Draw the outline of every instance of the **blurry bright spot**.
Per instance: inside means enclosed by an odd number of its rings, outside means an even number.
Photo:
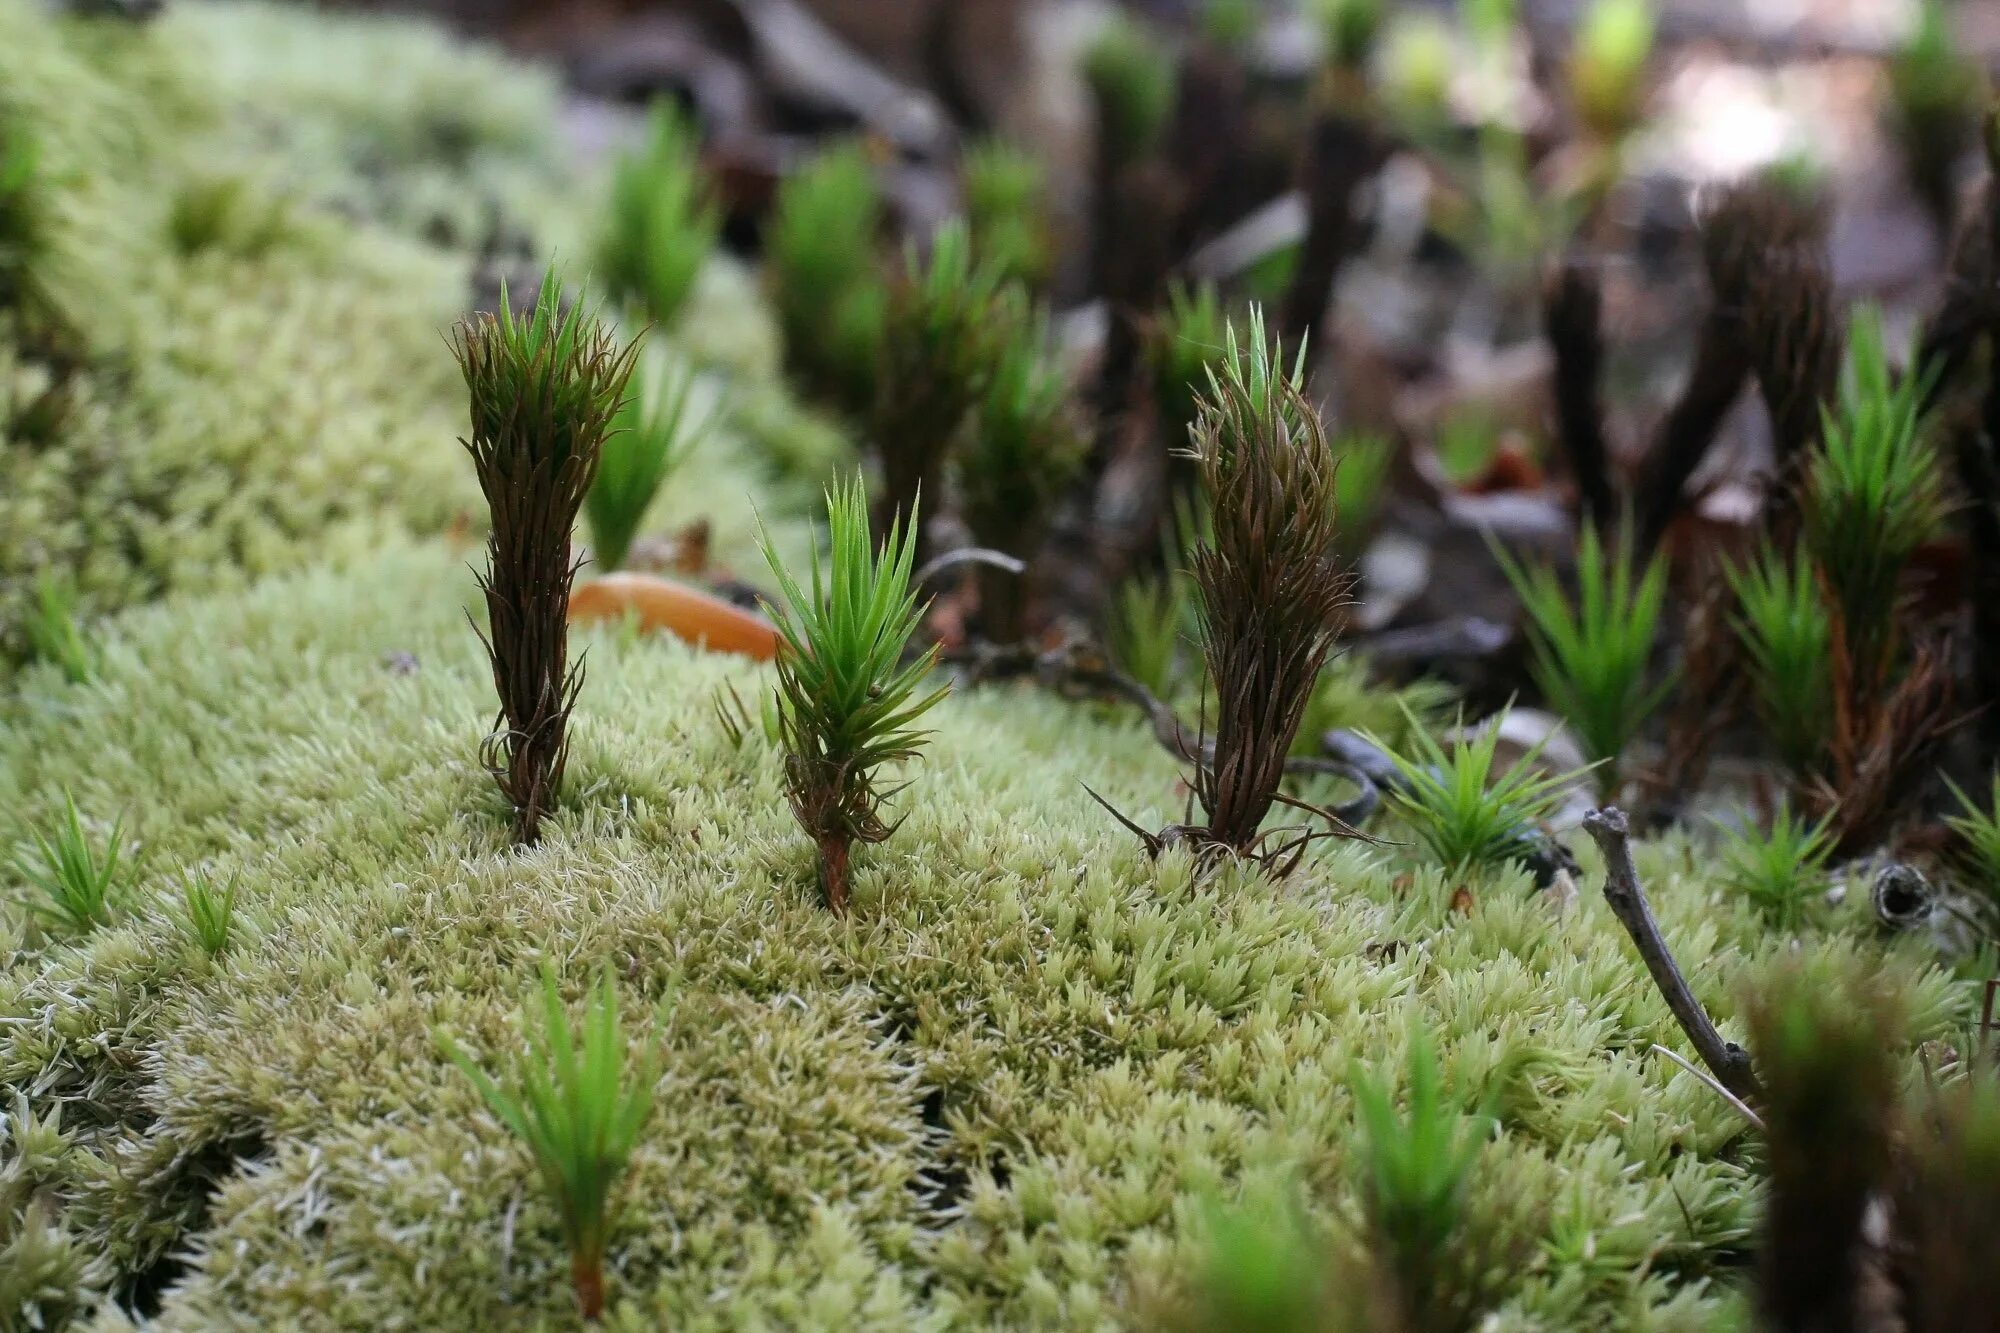
[[[1696,178],[1733,178],[1806,147],[1807,135],[1795,117],[1778,104],[1769,77],[1744,65],[1697,63],[1684,67],[1670,80],[1664,100],[1667,110],[1663,149],[1679,167]]]

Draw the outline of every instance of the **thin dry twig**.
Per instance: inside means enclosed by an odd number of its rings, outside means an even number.
[[[1601,849],[1606,863],[1605,897],[1615,916],[1631,937],[1651,977],[1698,1054],[1723,1087],[1739,1100],[1752,1101],[1760,1095],[1749,1052],[1723,1038],[1693,993],[1666,944],[1637,875],[1631,852],[1629,823],[1623,811],[1613,805],[1590,811],[1582,825]]]

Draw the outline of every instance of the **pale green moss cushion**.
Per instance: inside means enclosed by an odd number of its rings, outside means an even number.
[[[81,1253],[108,1248],[110,1286],[182,1252],[190,1265],[164,1293],[163,1326],[516,1327],[567,1319],[566,1266],[530,1162],[432,1043],[440,1023],[483,1052],[513,1047],[515,1016],[545,958],[577,989],[608,967],[634,1015],[676,983],[658,1109],[643,1138],[614,1248],[614,1302],[636,1326],[1110,1327],[1193,1262],[1204,1196],[1295,1169],[1330,1210],[1351,1204],[1356,1132],[1347,1084],[1352,1060],[1396,1062],[1413,1019],[1439,1034],[1452,1087],[1471,1105],[1510,1059],[1526,1062],[1501,1095],[1506,1128],[1481,1165],[1480,1224],[1514,1238],[1502,1327],[1707,1327],[1717,1299],[1704,1280],[1742,1244],[1752,1205],[1741,1124],[1712,1092],[1640,1052],[1674,1030],[1616,925],[1593,896],[1559,912],[1517,876],[1479,884],[1470,914],[1450,910],[1451,887],[1396,848],[1334,847],[1284,885],[1234,871],[1197,885],[1180,859],[1155,864],[1080,792],[1083,780],[1153,822],[1177,812],[1176,772],[1132,718],[1011,688],[949,701],[891,842],[863,854],[852,917],[827,915],[781,793],[779,756],[758,736],[735,751],[712,711],[717,686],[769,689],[768,671],[666,642],[593,634],[565,807],[544,847],[516,854],[475,744],[492,706],[479,649],[461,611],[471,592],[464,551],[397,545],[352,567],[266,583],[246,595],[165,605],[121,620],[100,683],[72,688],[42,668],[23,679],[0,741],[0,845],[42,825],[67,786],[99,826],[121,811],[143,845],[143,870],[117,926],[76,942],[43,938],[10,906],[13,963],[0,984],[0,1079],[64,1116],[57,1216]],[[1791,948],[1689,877],[1683,850],[1642,857],[1672,939],[1726,1023],[1747,963]],[[204,959],[181,916],[174,876],[190,864],[241,877],[242,938],[218,964]],[[1931,1030],[1947,1010],[1944,980],[1896,962]]]

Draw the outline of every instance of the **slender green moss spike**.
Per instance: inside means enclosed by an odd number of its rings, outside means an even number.
[[[613,170],[608,218],[600,255],[602,278],[613,294],[664,326],[672,323],[679,314],[714,246],[720,223],[720,212],[709,197],[700,162],[697,128],[671,104],[662,102],[651,112],[644,146],[620,159]]]
[[[1896,377],[1890,370],[1879,315],[1864,307],[1851,322],[1848,359],[1840,409],[1825,421],[1824,448],[1811,462],[1806,484],[1805,523],[1809,543],[1835,600],[1857,689],[1872,690],[1884,678],[1897,637],[1899,579],[1910,557],[1943,521],[1944,505],[1939,461],[1922,430],[1922,407],[1926,392],[1923,376]]]
[[[1372,56],[1383,21],[1385,6],[1382,0],[1314,0],[1311,11],[1319,26],[1328,60],[1338,68],[1353,71],[1365,70]]]
[[[1193,613],[1184,572],[1172,569],[1157,577],[1130,577],[1116,590],[1106,628],[1111,659],[1117,666],[1159,698],[1166,699],[1172,695],[1182,676],[1181,646]]]
[[[1893,1201],[1904,1328],[1910,1333],[1945,1333],[1989,1325],[2000,1306],[2000,1267],[1993,1262],[1993,1237],[2000,1232],[2000,1081],[1988,1065],[1976,1065],[1959,1082],[1933,1091],[1902,1136],[1903,1158],[1894,1188]]]
[[[220,955],[228,946],[232,934],[239,876],[233,874],[224,888],[218,892],[212,878],[203,870],[191,870],[183,877],[183,899],[190,925],[198,942],[211,957]]]
[[[1118,10],[1084,53],[1083,73],[1096,108],[1100,156],[1113,171],[1149,156],[1159,148],[1172,112],[1178,81],[1174,58],[1163,42],[1138,20]]]
[[[36,600],[26,618],[25,625],[29,646],[35,657],[54,664],[71,683],[82,683],[95,675],[96,653],[79,626],[73,593],[68,585],[45,572],[37,581]]]
[[[634,369],[629,388],[603,444],[599,467],[585,504],[595,559],[607,571],[623,568],[647,512],[662,485],[696,452],[717,422],[714,412],[692,419],[689,410],[697,376],[691,366],[673,367],[641,361]]]
[[[39,156],[37,146],[15,116],[0,116],[0,311],[14,308],[30,293],[35,262],[41,241],[41,223],[33,191]]]
[[[587,309],[563,306],[560,283],[551,267],[531,311],[517,315],[503,290],[499,315],[480,314],[458,325],[451,342],[470,394],[470,435],[465,440],[491,513],[487,568],[480,581],[490,619],[485,641],[500,702],[496,725],[482,749],[485,762],[514,810],[516,842],[533,843],[559,792],[567,755],[567,719],[583,677],[567,663],[567,610],[577,563],[570,546],[573,526],[597,471],[604,440],[620,408],[638,344],[619,349],[613,336]]]
[[[1261,313],[1253,310],[1247,342],[1239,344],[1232,327],[1220,369],[1210,370],[1210,391],[1191,438],[1213,529],[1193,554],[1190,569],[1200,610],[1203,651],[1217,697],[1213,761],[1199,766],[1193,786],[1209,822],[1195,836],[1210,847],[1248,855],[1259,841],[1262,821],[1277,798],[1285,762],[1314,686],[1345,617],[1351,578],[1336,558],[1335,466],[1318,413],[1303,392],[1303,353],[1288,374],[1278,345],[1266,339]]]
[[[512,1078],[502,1087],[441,1031],[437,1038],[446,1055],[468,1075],[496,1116],[527,1144],[558,1211],[562,1233],[571,1257],[573,1286],[583,1317],[596,1321],[604,1307],[606,1254],[613,1227],[618,1191],[630,1157],[652,1109],[660,1066],[650,1038],[645,1053],[627,1069],[628,1038],[620,1022],[616,992],[607,976],[601,977],[590,997],[580,1034],[573,1036],[553,971],[544,967],[542,987],[542,1030],[526,1033],[527,1051],[516,1057]]]
[[[1651,0],[1592,0],[1578,27],[1570,58],[1569,77],[1571,93],[1580,118],[1592,132],[1607,141],[1617,141],[1638,125],[1643,117],[1646,69],[1653,50],[1658,23]]]
[[[1170,480],[1177,495],[1191,494],[1198,481],[1192,458],[1186,453],[1190,432],[1199,415],[1202,393],[1208,383],[1209,366],[1223,357],[1230,323],[1214,284],[1205,282],[1190,287],[1177,281],[1169,287],[1167,304],[1153,323],[1146,349],[1160,434],[1168,451]]]
[[[1798,778],[1815,772],[1825,754],[1830,735],[1834,701],[1834,625],[1810,554],[1801,547],[1789,560],[1768,546],[1745,570],[1727,569],[1727,575],[1740,607],[1734,623],[1747,657],[1758,709],[1767,736],[1782,762]]]
[[[1948,783],[1960,807],[1960,814],[1945,821],[1959,838],[1962,863],[1977,899],[1989,918],[1989,927],[2000,932],[2000,771],[1995,771],[1987,802],[1983,808],[1954,783]]]
[[[1666,566],[1656,556],[1636,578],[1629,528],[1614,550],[1606,550],[1593,524],[1584,524],[1577,549],[1575,598],[1571,596],[1554,570],[1546,565],[1526,569],[1501,551],[1500,560],[1531,621],[1534,678],[1550,702],[1575,731],[1589,758],[1605,765],[1605,786],[1615,791],[1618,760],[1672,687],[1667,681],[1648,687],[1648,667],[1666,592]]]
[[[1420,1027],[1410,1037],[1406,1111],[1397,1113],[1391,1080],[1370,1075],[1357,1066],[1351,1078],[1357,1111],[1365,1132],[1362,1190],[1367,1242],[1377,1275],[1376,1295],[1388,1308],[1377,1327],[1447,1332],[1470,1328],[1479,1313],[1480,1292],[1460,1262],[1471,1178],[1485,1139],[1485,1115],[1469,1120],[1447,1097],[1433,1042]]]
[[[778,192],[767,240],[767,263],[789,371],[813,394],[857,416],[871,409],[875,401],[878,356],[887,313],[888,290],[878,275],[875,250],[884,208],[866,150],[857,142],[823,152],[784,180]]]
[[[1941,0],[1920,0],[1911,34],[1889,62],[1889,122],[1903,150],[1917,195],[1947,234],[1956,210],[1956,166],[1966,150],[1974,141],[1987,98],[1987,82],[1977,61],[1963,48],[1952,30],[1950,10]]]
[[[1897,1058],[1904,1045],[1904,1015],[1887,988],[1852,965],[1832,975],[1796,964],[1777,971],[1750,1007],[1750,1043],[1760,1083],[1769,1189],[1758,1252],[1756,1303],[1765,1327],[1780,1329],[1852,1329],[1856,1298],[1864,1280],[1861,1235],[1868,1204],[1888,1182],[1892,1122],[1898,1085]]]
[[[123,881],[125,865],[122,817],[114,823],[101,851],[94,845],[84,828],[73,797],[65,791],[63,816],[51,835],[35,832],[32,853],[15,856],[14,872],[40,891],[46,900],[32,905],[41,916],[80,932],[111,922],[111,897]]]
[[[913,246],[907,257],[906,273],[891,298],[873,421],[875,442],[882,462],[883,492],[877,511],[877,531],[885,533],[896,520],[913,524],[914,503],[919,492],[935,494],[947,448],[983,392],[1000,353],[1020,322],[1017,288],[1005,286],[996,267],[974,261],[970,238],[962,222],[951,222],[935,233],[928,258],[920,258]]]
[[[1033,558],[1053,519],[1053,509],[1083,464],[1088,441],[1076,416],[1067,375],[1050,353],[1045,317],[1015,327],[996,356],[953,459],[960,510],[977,544],[1028,561]],[[981,619],[985,633],[995,642],[1011,643],[1023,636],[1023,579],[1019,574],[982,566],[978,572]]]
[[[948,692],[943,686],[924,694],[920,689],[936,658],[935,645],[907,662],[904,653],[925,612],[910,581],[917,544],[915,509],[907,524],[891,523],[877,555],[872,549],[864,486],[857,477],[835,485],[826,495],[830,548],[824,573],[815,550],[806,587],[801,587],[765,536],[765,553],[788,605],[772,609],[782,640],[778,659],[780,719],[788,794],[795,816],[818,850],[820,885],[829,908],[839,914],[847,908],[851,846],[884,841],[895,829],[882,816],[882,804],[897,789],[879,786],[878,769],[917,757],[928,735],[913,725]]]
[[[1358,560],[1377,529],[1388,492],[1388,483],[1397,452],[1395,441],[1384,435],[1371,432],[1355,431],[1341,434],[1333,443],[1336,461],[1335,504],[1339,525],[1339,550],[1345,559]]]
[[[1054,260],[1053,237],[1047,213],[1048,185],[1044,168],[1038,156],[1006,140],[988,138],[967,148],[962,166],[965,209],[975,254],[998,269],[1004,280],[1040,287],[1051,279]]]
[[[1435,859],[1454,877],[1496,867],[1528,855],[1536,826],[1553,813],[1576,774],[1542,773],[1536,764],[1545,743],[1534,746],[1503,773],[1494,773],[1504,714],[1468,731],[1461,718],[1448,751],[1412,715],[1409,719],[1410,753],[1398,752],[1371,735],[1369,739],[1389,753],[1406,782],[1405,790],[1386,792],[1387,804],[1406,822]]]
[[[1747,828],[1730,834],[1724,848],[1725,878],[1732,887],[1752,901],[1771,921],[1788,930],[1798,927],[1814,899],[1825,888],[1825,865],[1833,849],[1830,815],[1814,823],[1793,814],[1788,804],[1781,803],[1765,834]]]
[[[1166,1308],[1157,1324],[1172,1333],[1322,1333],[1347,1328],[1351,1322],[1335,1318],[1342,1303],[1354,1297],[1329,1270],[1330,1238],[1318,1233],[1304,1207],[1296,1184],[1282,1191],[1262,1187],[1236,1207],[1223,1208],[1212,1202],[1205,1209],[1206,1250],[1187,1294]]]

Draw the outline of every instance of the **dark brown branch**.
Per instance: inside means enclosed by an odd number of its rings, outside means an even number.
[[[1755,1102],[1760,1092],[1748,1051],[1723,1038],[1692,992],[1666,944],[1637,875],[1631,852],[1629,824],[1623,811],[1609,805],[1586,814],[1582,825],[1602,850],[1606,865],[1605,900],[1633,941],[1653,981],[1701,1059],[1726,1089],[1746,1102]]]
[[[1544,296],[1544,322],[1554,361],[1554,395],[1557,437],[1577,485],[1582,516],[1602,528],[1616,517],[1600,395],[1603,353],[1601,291],[1595,274],[1576,258],[1563,261],[1550,276]]]
[[[1342,269],[1360,245],[1366,229],[1357,205],[1362,186],[1379,170],[1386,156],[1386,146],[1369,122],[1336,105],[1323,108],[1313,118],[1302,175],[1308,221],[1297,269],[1280,308],[1279,334],[1287,345],[1296,346],[1318,336]]]
[[[1642,558],[1657,548],[1679,510],[1685,486],[1699,466],[1741,390],[1746,372],[1740,331],[1734,319],[1712,310],[1701,327],[1693,366],[1685,386],[1661,426],[1637,490],[1638,535],[1637,552]]]

